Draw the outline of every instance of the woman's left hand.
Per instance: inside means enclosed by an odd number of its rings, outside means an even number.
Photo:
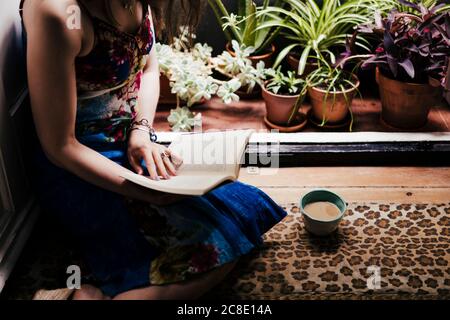
[[[170,179],[170,176],[176,176],[178,167],[182,164],[182,159],[178,156],[174,154],[167,148],[150,140],[148,133],[139,130],[135,130],[130,133],[128,145],[128,157],[130,164],[137,174],[144,174],[144,168],[140,165],[143,159],[152,180],[159,180],[160,176],[166,179]]]

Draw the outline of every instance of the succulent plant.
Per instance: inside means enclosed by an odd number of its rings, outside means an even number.
[[[294,95],[298,94],[302,90],[302,86],[304,86],[305,82],[304,80],[298,77],[294,71],[288,71],[286,76],[281,70],[281,66],[276,69],[268,69],[266,72],[268,79],[266,86],[268,90],[275,94],[283,94]]]
[[[254,48],[239,44],[236,40],[232,40],[232,45],[235,55],[231,55],[229,52],[225,51],[220,55],[212,59],[212,62],[216,70],[225,75],[231,79],[238,79],[241,84],[239,88],[246,88],[247,93],[251,93],[256,86],[257,85],[262,85],[263,80],[265,79],[266,73],[265,65],[263,61],[259,61],[255,67],[253,66],[251,60],[247,58],[254,52]],[[236,82],[232,85],[236,86]]]
[[[188,107],[177,107],[176,109],[172,109],[168,118],[168,121],[173,131],[178,132],[187,132],[192,131],[197,121],[196,116]]]
[[[183,131],[192,127],[189,118],[193,118],[194,115],[181,108],[181,101],[185,102],[188,107],[204,99],[209,100],[215,95],[219,96],[225,104],[240,100],[235,92],[241,88],[245,87],[247,92],[251,92],[257,85],[261,84],[265,74],[265,67],[262,61],[254,68],[248,57],[255,49],[251,47],[241,46],[233,40],[233,47],[237,56],[232,56],[226,51],[216,58],[212,58],[212,48],[206,44],[196,43],[192,48],[188,44],[189,38],[185,33],[181,33],[180,37],[175,38],[172,45],[157,43],[155,48],[161,72],[170,80],[171,92],[177,96],[177,109],[169,116],[172,129],[178,131]],[[226,81],[213,78],[213,68],[218,68],[230,78]]]
[[[176,94],[178,98],[186,102],[188,106],[198,102],[204,99],[209,99],[217,90],[218,85],[211,76],[212,72],[209,64],[209,60],[212,49],[206,45],[196,44],[191,50],[184,49],[181,51],[172,46],[157,43],[155,46],[161,72],[168,77],[171,84],[171,88],[172,93]],[[181,41],[178,41],[178,47],[182,48]]]
[[[226,104],[239,101],[239,96],[233,92],[237,91],[241,86],[241,82],[237,79],[233,78],[218,89],[217,94]]]

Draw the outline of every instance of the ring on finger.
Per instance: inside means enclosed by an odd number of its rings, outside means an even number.
[[[163,152],[165,155],[166,156],[170,158],[172,154],[171,153],[169,149],[165,149]]]
[[[173,164],[178,168],[179,167],[183,164],[183,161],[182,160],[171,157],[170,159]]]
[[[171,157],[171,153],[169,149],[165,149],[161,152],[160,153],[160,154],[162,158],[169,157],[169,158]]]

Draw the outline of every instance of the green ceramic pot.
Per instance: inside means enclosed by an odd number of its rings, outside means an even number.
[[[331,191],[324,189],[318,189],[309,192],[303,196],[300,200],[300,209],[303,217],[306,230],[315,235],[320,236],[326,236],[331,234],[338,228],[339,224],[343,217],[347,209],[347,205],[343,198],[335,193]],[[330,220],[318,220],[313,218],[305,212],[304,207],[309,204],[314,202],[318,202],[323,201],[331,202],[339,208],[340,213],[337,217]]]

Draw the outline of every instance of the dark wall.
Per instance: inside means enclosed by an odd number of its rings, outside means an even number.
[[[5,103],[7,107],[11,106],[26,86],[25,67],[25,62],[22,45],[22,30],[19,13],[19,0],[0,1],[0,84],[3,88],[6,100]]]

